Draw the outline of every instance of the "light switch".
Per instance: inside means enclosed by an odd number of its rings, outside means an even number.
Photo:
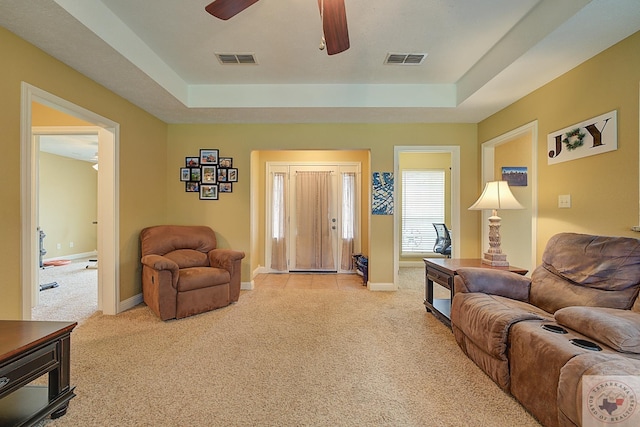
[[[558,207],[561,208],[570,208],[571,206],[571,196],[569,195],[559,195],[558,198]]]

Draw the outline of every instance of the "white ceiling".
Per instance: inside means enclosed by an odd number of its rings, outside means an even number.
[[[321,30],[317,0],[262,0],[228,21],[217,20],[203,10],[210,0],[0,0],[0,24],[43,50],[168,123],[451,122],[478,122],[640,29],[640,0],[345,0],[351,49],[332,57],[319,49]],[[387,53],[428,53],[422,65],[403,66],[383,64]],[[258,65],[221,65],[215,53],[254,53]]]
[[[39,136],[39,143],[40,151],[58,155],[92,163],[98,163],[98,134],[48,134]]]

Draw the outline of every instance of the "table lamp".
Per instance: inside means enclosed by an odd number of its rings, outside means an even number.
[[[492,181],[486,183],[483,191],[479,198],[468,210],[480,210],[491,209],[493,214],[489,218],[489,248],[482,258],[482,263],[494,266],[499,266],[508,267],[507,255],[502,253],[501,244],[500,227],[501,219],[497,214],[497,209],[522,209],[524,208],[515,198],[509,188],[508,182],[504,181]]]

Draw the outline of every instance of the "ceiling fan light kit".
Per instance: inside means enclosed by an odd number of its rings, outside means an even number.
[[[319,47],[321,51],[326,49],[328,55],[333,55],[346,51],[350,46],[344,0],[318,0],[318,4],[320,11],[322,30],[323,35]],[[260,0],[216,0],[205,7],[205,10],[214,17],[224,20],[228,20]]]

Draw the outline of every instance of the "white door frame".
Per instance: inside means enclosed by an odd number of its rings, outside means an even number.
[[[537,246],[536,242],[537,232],[537,158],[538,122],[536,120],[483,143],[481,147],[482,181],[482,186],[489,181],[495,180],[494,173],[495,162],[494,164],[495,147],[520,137],[528,133],[531,135],[531,169],[528,173],[528,183],[531,187],[531,231],[530,266],[524,266],[529,268],[529,275],[537,263],[536,254]],[[482,214],[482,246],[483,250],[489,247],[488,224],[489,211],[483,209]]]
[[[93,124],[98,135],[100,167],[98,173],[98,252],[100,259],[98,271],[98,308],[105,314],[117,314],[119,310],[119,257],[118,160],[119,124],[22,81],[21,90],[21,258],[22,319],[30,321],[33,302],[37,299],[36,290],[39,265],[39,247],[37,202],[38,190],[37,176],[38,166],[38,154],[34,142],[32,126],[32,102],[37,102]]]
[[[271,264],[271,250],[270,237],[272,234],[271,220],[272,204],[272,173],[277,172],[286,172],[288,180],[296,167],[309,167],[330,168],[335,169],[333,172],[337,181],[336,194],[338,197],[335,208],[337,214],[336,218],[342,218],[341,203],[340,173],[346,168],[353,168],[356,174],[356,188],[358,193],[356,196],[356,212],[357,224],[361,223],[361,163],[357,162],[292,162],[268,161],[265,168],[266,176],[265,213],[265,267],[259,272],[268,273],[275,272],[269,267]],[[287,198],[288,226],[287,239],[289,243],[292,239],[290,233],[292,228],[291,224],[292,212],[290,197],[294,191],[289,180],[287,187],[289,194]],[[341,252],[341,246],[337,237],[335,244],[336,250],[334,255],[337,272],[342,272],[340,268]],[[362,237],[359,233],[354,242],[354,251],[359,252],[361,247]],[[341,221],[339,219],[337,227],[337,235],[341,235]],[[287,251],[288,257],[292,255],[290,247]]]
[[[398,290],[398,280],[400,256],[400,242],[401,232],[400,228],[401,210],[399,207],[399,190],[398,185],[399,165],[399,159],[400,153],[449,153],[451,157],[451,229],[457,231],[452,234],[452,258],[459,258],[460,254],[460,162],[460,146],[394,146],[394,190],[393,195],[394,211],[393,215],[394,225],[394,288]]]

